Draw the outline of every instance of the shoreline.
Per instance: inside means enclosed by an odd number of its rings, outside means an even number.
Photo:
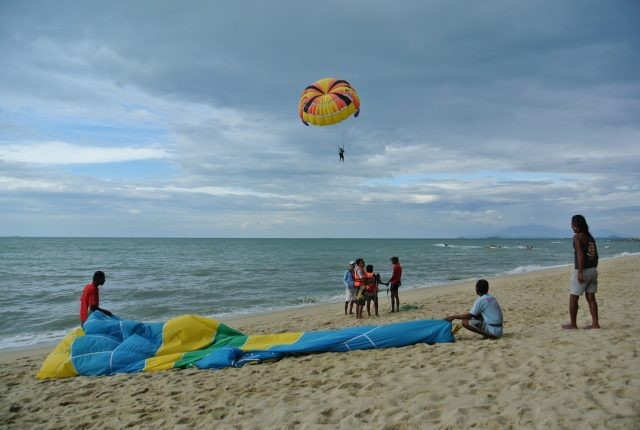
[[[298,314],[316,310],[340,309],[340,305],[344,302],[336,301],[338,302],[320,303],[316,303],[294,307],[277,309],[219,318],[220,321],[234,328],[234,324],[239,325],[249,324],[264,320],[269,321],[282,317],[291,316],[297,316]],[[59,343],[60,340],[53,342],[48,342],[40,343],[23,347],[12,347],[0,349],[0,363],[6,363],[20,357],[47,354]],[[471,283],[475,283],[475,279],[462,279],[434,285],[409,289],[401,292],[401,299],[405,297],[419,299],[423,298],[429,294],[422,294],[423,289],[433,292],[446,288],[455,288],[468,287]],[[522,273],[508,274],[499,275],[486,278],[491,282],[492,279],[511,278],[548,271],[558,270],[569,265],[547,267]],[[382,308],[383,298],[387,298],[381,292],[379,299]]]
[[[464,329],[458,332],[454,343],[410,345],[406,347],[304,355],[256,365],[219,370],[179,369],[108,376],[41,380],[34,378],[49,350],[38,349],[19,352],[0,366],[0,398],[5,406],[0,409],[0,427],[10,429],[35,428],[232,428],[236,429],[281,428],[311,429],[322,428],[350,429],[367,427],[399,430],[418,428],[551,428],[570,429],[583,427],[617,429],[637,428],[640,421],[640,334],[632,328],[640,301],[640,255],[602,261],[597,297],[602,330],[563,330],[560,326],[568,321],[568,291],[572,266],[498,277],[488,277],[491,292],[500,302],[505,318],[505,335],[497,340],[486,340]],[[385,296],[381,297],[380,316],[357,321],[351,316],[344,316],[343,302],[224,320],[227,324],[247,334],[261,334],[338,329],[358,324],[373,325],[424,319],[440,319],[449,314],[466,312],[476,299],[475,280],[400,292],[400,299],[407,309],[390,315]],[[578,318],[579,328],[591,322],[586,300],[581,297]]]
[[[295,307],[269,310],[242,315],[234,315],[227,317],[220,317],[218,320],[236,329],[240,326],[251,325],[261,322],[271,322],[282,317],[298,317],[308,312],[321,311],[323,312],[336,309],[341,310],[340,305],[344,303],[339,301],[328,303],[317,303]],[[409,289],[401,291],[401,304],[409,300],[413,301],[426,299],[445,289],[449,292],[469,293],[473,291],[476,279],[472,278],[446,282],[428,286]],[[47,342],[21,347],[12,347],[0,349],[0,363],[7,363],[21,357],[40,356],[45,357],[62,339],[52,342]],[[519,273],[505,273],[485,278],[492,284],[496,281],[503,280],[507,281],[539,275],[565,270],[571,270],[571,264],[562,264]],[[640,256],[637,254],[601,259],[601,264],[606,264],[607,261],[613,261]],[[380,308],[384,307],[386,297],[381,291],[379,299]]]
[[[341,271],[339,277],[335,272],[330,278],[335,280],[330,282],[326,289],[312,293],[306,303],[297,303],[297,294],[278,300],[265,299],[260,306],[242,309],[242,302],[234,310],[224,309],[231,312],[212,313],[211,308],[201,313],[191,311],[199,308],[197,303],[180,309],[177,313],[171,311],[171,306],[161,302],[157,304],[163,308],[163,312],[140,313],[135,311],[123,317],[127,319],[133,319],[145,322],[162,322],[184,313],[194,313],[223,321],[232,321],[258,315],[282,312],[297,309],[309,309],[317,306],[340,303],[344,296],[344,289],[341,285]],[[6,361],[1,356],[5,354],[14,353],[24,350],[52,347],[74,328],[74,314],[69,314],[71,302],[56,311],[65,320],[55,319],[39,324],[37,328],[29,329],[30,325],[19,328],[11,328],[9,332],[4,334],[0,347],[0,362]],[[474,281],[466,276],[475,276],[470,272],[464,273],[463,278],[460,273],[440,270],[439,276],[428,278],[441,278],[427,281],[419,272],[409,276],[406,284],[403,288],[404,293],[419,289],[448,286]],[[518,260],[500,270],[495,267],[496,273],[486,273],[481,269],[472,271],[483,277],[493,278],[538,272],[568,266],[566,261],[542,264],[529,264]],[[601,261],[633,255],[640,255],[640,253],[631,253],[620,250],[618,254],[603,257]],[[215,300],[214,296],[209,300]]]

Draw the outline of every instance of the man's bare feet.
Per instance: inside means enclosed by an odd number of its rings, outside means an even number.
[[[561,328],[566,329],[577,329],[577,326],[572,324],[565,324],[561,326],[563,327]]]

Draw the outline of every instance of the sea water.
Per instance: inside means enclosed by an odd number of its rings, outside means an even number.
[[[78,326],[79,298],[83,288],[96,270],[104,271],[107,277],[106,284],[100,288],[101,307],[108,309],[120,317],[148,322],[163,321],[180,314],[191,313],[217,318],[225,318],[322,303],[340,303],[344,301],[343,274],[349,261],[361,257],[387,280],[391,272],[390,256],[398,256],[404,269],[402,290],[422,288],[469,279],[471,292],[476,278],[530,271],[573,264],[571,239],[502,240],[496,239],[184,239],[122,238],[38,238],[0,237],[0,349],[26,347],[59,340],[72,328]],[[640,242],[624,240],[598,240],[600,258],[640,253]],[[340,306],[336,306],[336,316],[342,312]]]

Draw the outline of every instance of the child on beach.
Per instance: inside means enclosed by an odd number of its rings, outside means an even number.
[[[373,300],[375,315],[379,317],[378,308],[378,298],[379,282],[380,278],[378,273],[373,274],[373,265],[367,265],[366,268],[365,278],[364,282],[365,286],[365,291],[366,309],[369,316],[371,317],[370,306]]]
[[[111,312],[105,309],[99,308],[99,287],[105,284],[106,278],[105,273],[101,271],[96,271],[93,276],[93,280],[85,286],[80,299],[81,304],[80,307],[80,317],[81,325],[83,325],[91,313],[95,311],[99,311],[109,316],[113,316]]]

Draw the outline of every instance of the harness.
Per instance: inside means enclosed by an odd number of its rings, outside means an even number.
[[[359,272],[362,273],[362,269],[358,267],[354,271],[354,286],[357,287],[361,287],[364,285],[364,281],[362,277],[360,277]]]
[[[375,293],[376,287],[375,289],[376,281],[375,274],[366,272],[368,273],[365,273],[365,277],[364,281],[365,289],[368,293]]]

